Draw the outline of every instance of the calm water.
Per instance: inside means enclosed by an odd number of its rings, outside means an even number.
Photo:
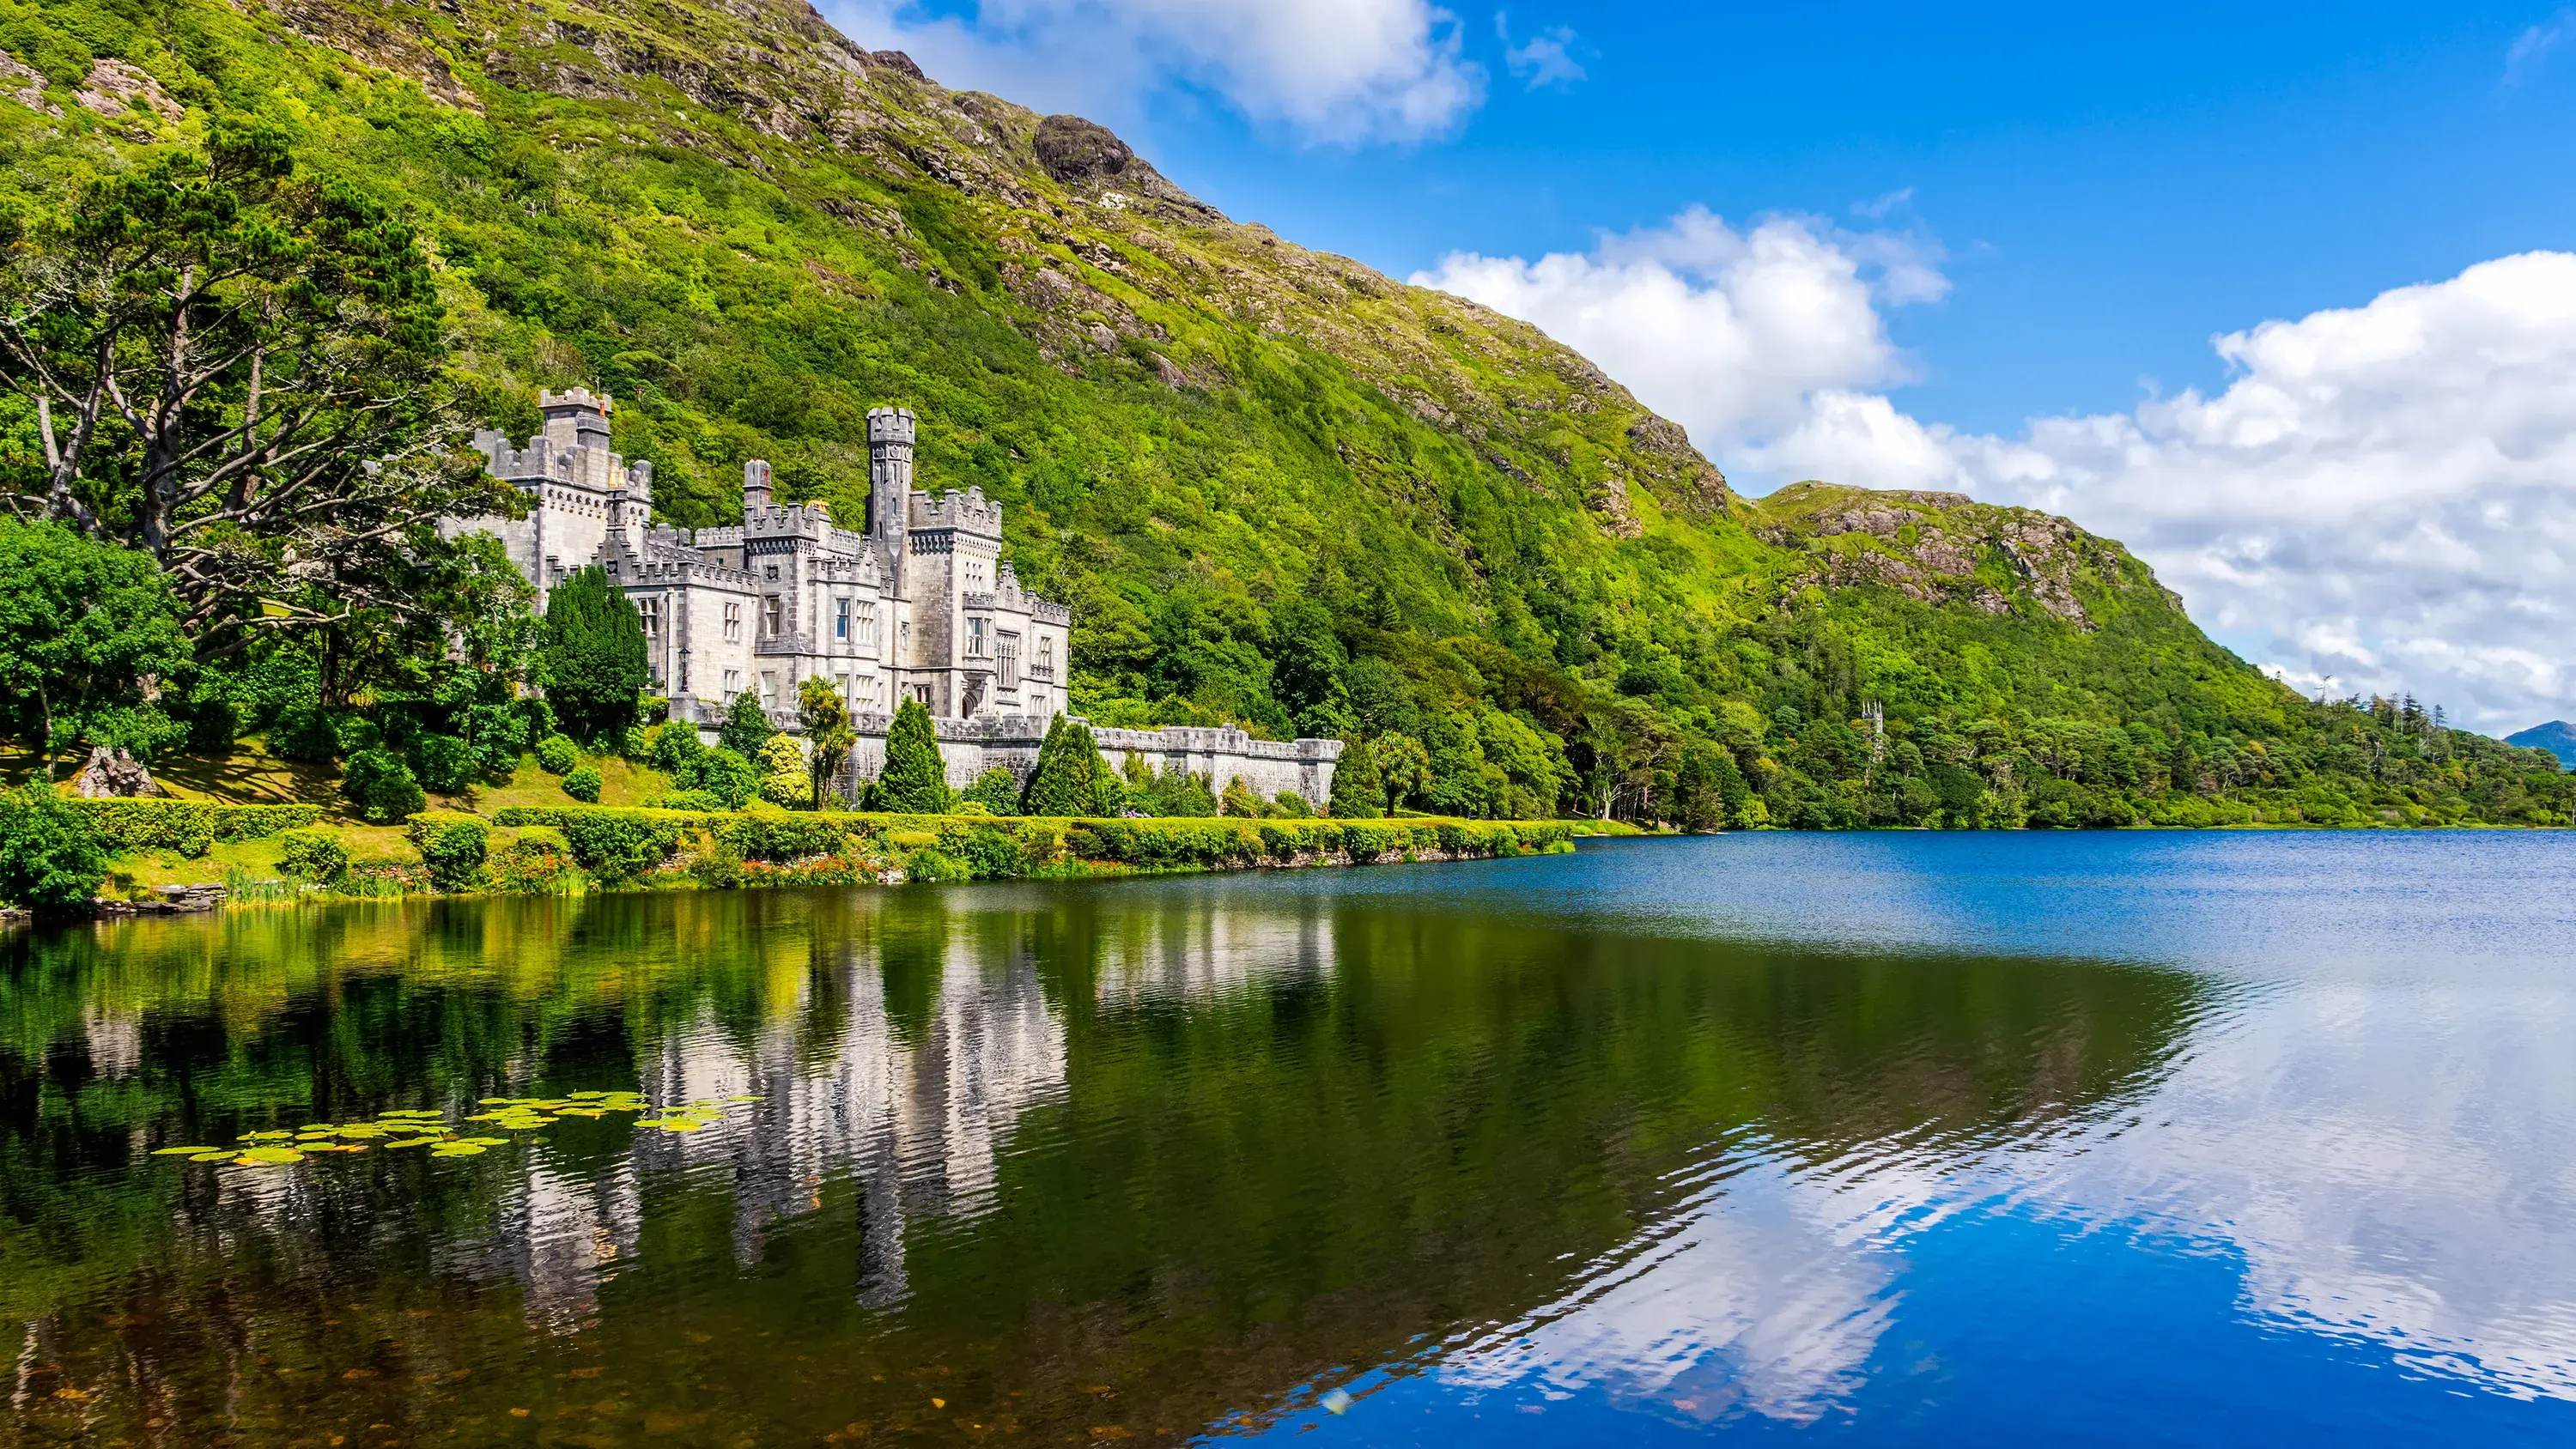
[[[0,940],[0,1354],[9,1358],[9,1440],[25,1443],[770,1445],[1293,1438],[1312,1444],[1639,1443],[1775,1434],[1909,1442],[2572,1441],[2576,1423],[2576,836],[1766,836],[1609,843],[1542,860],[1150,882],[361,906],[107,925]],[[629,1090],[662,1102],[756,1096],[696,1133],[574,1119],[471,1158],[379,1149],[260,1169],[151,1157],[154,1148],[495,1097]]]

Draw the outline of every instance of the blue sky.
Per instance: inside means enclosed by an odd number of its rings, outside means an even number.
[[[936,78],[1110,123],[1170,176],[1238,218],[1525,316],[1584,351],[1673,417],[1749,492],[1804,475],[1882,486],[1933,485],[2055,509],[2137,546],[2223,638],[2311,689],[2415,688],[2499,728],[2576,710],[2576,676],[2559,641],[2576,632],[2576,421],[2550,423],[2576,403],[2576,258],[2475,273],[2480,263],[2576,250],[2576,10],[2542,4],[2039,6],[1440,8],[1420,0],[844,0],[832,16],[865,43],[907,47]]]

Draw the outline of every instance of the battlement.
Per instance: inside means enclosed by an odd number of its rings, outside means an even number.
[[[911,410],[898,407],[879,407],[870,409],[867,414],[867,438],[871,446],[886,445],[910,446],[914,444],[916,433],[916,416]]]
[[[952,489],[938,496],[925,492],[911,494],[909,500],[909,527],[915,530],[946,529],[988,538],[998,542],[1002,535],[1002,505],[997,501],[987,500],[976,486],[962,494]]]
[[[576,386],[559,393],[541,388],[539,398],[540,411],[550,415],[559,410],[593,413],[603,418],[609,415],[613,407],[612,398],[606,394],[593,394],[587,387]]]

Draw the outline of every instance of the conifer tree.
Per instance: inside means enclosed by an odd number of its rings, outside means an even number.
[[[1039,816],[1080,816],[1092,814],[1097,809],[1099,758],[1087,727],[1073,722],[1060,714],[1053,719],[1021,802],[1021,814]]]
[[[1336,765],[1328,813],[1338,819],[1381,818],[1385,810],[1384,786],[1368,741],[1355,736],[1345,738],[1345,748]]]
[[[576,571],[548,595],[538,667],[547,698],[563,728],[575,737],[588,740],[614,739],[637,721],[640,695],[649,678],[646,642],[637,612],[608,581],[604,570],[594,566]]]
[[[926,708],[916,699],[905,699],[894,716],[887,739],[885,764],[872,793],[876,808],[890,812],[932,814],[943,813],[951,808],[952,799],[937,741],[936,730]]]
[[[750,689],[737,693],[719,730],[719,744],[747,760],[757,760],[763,748],[775,732],[756,693]]]

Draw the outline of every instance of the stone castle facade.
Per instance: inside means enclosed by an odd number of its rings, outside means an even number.
[[[489,429],[475,436],[492,472],[531,497],[527,518],[472,522],[499,535],[512,559],[543,595],[573,571],[596,563],[640,611],[654,687],[671,698],[675,717],[712,724],[746,689],[785,724],[806,678],[829,678],[855,715],[889,715],[905,697],[921,700],[935,719],[972,720],[1027,714],[1043,720],[1063,708],[1071,617],[1068,609],[1024,591],[1002,556],[1002,508],[975,489],[938,495],[913,489],[914,414],[898,408],[875,408],[868,417],[871,496],[864,528],[839,528],[821,504],[777,500],[765,460],[744,465],[742,525],[689,530],[653,525],[651,464],[626,462],[609,448],[610,399],[577,389],[539,394],[545,429],[519,448]]]
[[[542,597],[576,570],[597,564],[640,612],[654,688],[668,696],[673,717],[712,731],[742,692],[753,691],[777,726],[794,732],[802,681],[828,678],[849,706],[859,738],[849,784],[877,774],[893,712],[906,697],[923,702],[934,720],[952,783],[962,787],[996,764],[1025,780],[1052,716],[1067,709],[1071,610],[1024,590],[1002,555],[1003,508],[974,489],[936,493],[914,488],[915,415],[901,408],[874,408],[867,417],[871,491],[863,528],[841,529],[821,504],[776,500],[765,460],[744,465],[742,525],[684,530],[652,523],[652,464],[627,462],[610,448],[611,399],[580,388],[539,394],[544,428],[521,448],[493,429],[474,438],[494,476],[517,485],[531,503],[525,518],[451,520],[450,529],[491,531]],[[1338,740],[1255,741],[1238,729],[1097,730],[1111,758],[1134,753],[1153,766],[1207,774],[1216,789],[1239,776],[1264,799],[1291,791],[1320,807],[1329,797]]]

